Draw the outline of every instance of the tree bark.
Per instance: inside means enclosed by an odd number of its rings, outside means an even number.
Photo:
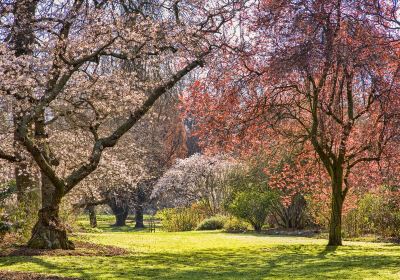
[[[262,226],[262,225],[257,224],[253,224],[254,230],[257,232],[261,232]]]
[[[342,189],[342,183],[341,176],[336,176],[332,180],[332,191],[331,212],[331,216],[329,228],[329,241],[328,246],[342,246],[342,211],[343,203],[344,199]]]
[[[97,226],[97,219],[95,206],[88,206],[87,208],[89,215],[90,225],[92,228],[96,228]]]
[[[56,206],[48,206],[50,207],[45,207],[39,210],[39,217],[38,221],[33,229],[31,238],[28,243],[29,248],[44,249],[74,249],[74,244],[68,240],[66,230],[59,218],[59,208]]]
[[[135,228],[137,229],[141,229],[145,227],[144,225],[143,216],[143,208],[141,204],[138,204],[135,209]]]
[[[32,213],[36,213],[40,206],[40,194],[38,180],[35,175],[31,173],[27,159],[24,155],[24,148],[22,143],[22,139],[16,130],[21,117],[19,113],[14,110],[13,114],[14,130],[14,156],[17,160],[14,170],[17,190],[17,201],[20,209],[22,209],[27,219],[32,219]],[[32,23],[34,21],[36,8],[39,0],[22,0],[15,3],[15,17],[12,35],[12,47],[17,57],[24,55],[33,54],[32,45],[35,39],[34,35],[34,31]]]
[[[127,225],[126,224],[126,220],[128,215],[129,209],[129,200],[125,193],[123,195],[119,195],[116,193],[109,193],[105,196],[107,196],[107,204],[111,209],[114,215],[116,220],[114,226],[118,227]]]
[[[135,227],[136,229],[140,229],[145,227],[144,225],[143,218],[144,204],[146,200],[146,194],[143,188],[144,187],[143,185],[139,185],[137,190],[136,191],[136,196],[135,215]]]
[[[28,244],[29,247],[43,249],[74,249],[74,246],[72,242],[67,239],[67,232],[59,217],[59,205],[64,194],[62,189],[56,188],[43,171],[41,172],[42,194],[42,208],[39,212],[39,218],[34,228],[33,229],[31,238]],[[35,125],[35,138],[40,146],[41,149],[46,157],[46,160],[56,166],[57,164],[50,150],[47,140],[47,135],[45,130],[44,117],[44,112],[42,112],[41,117],[36,120]]]
[[[114,226],[119,227],[124,226],[126,225],[126,221],[128,214],[128,210],[123,207],[117,207],[116,211],[114,211],[114,216],[115,214],[116,221],[114,225]]]

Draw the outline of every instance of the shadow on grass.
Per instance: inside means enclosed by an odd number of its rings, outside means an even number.
[[[248,248],[234,249],[218,249],[176,253],[162,252],[113,257],[17,257],[0,258],[0,268],[5,269],[15,267],[39,272],[59,274],[69,276],[77,276],[83,279],[220,279],[320,279],[326,278],[339,279],[362,279],[367,278],[378,279],[382,272],[394,275],[394,279],[398,279],[400,268],[400,248],[388,247],[383,255],[382,248],[377,248],[350,246],[335,248],[316,245],[279,245],[277,246],[267,246],[256,249]]]
[[[333,246],[327,245],[324,250],[319,253],[319,257],[321,257],[321,258],[325,257],[330,254],[334,253],[338,248],[340,246]]]

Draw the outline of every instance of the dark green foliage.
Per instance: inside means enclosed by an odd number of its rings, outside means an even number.
[[[266,162],[259,158],[255,158],[244,166],[232,172],[229,185],[231,192],[225,202],[225,210],[236,217],[244,220],[251,224],[256,231],[260,231],[265,222],[267,217],[271,212],[278,200],[278,196],[276,192],[270,189],[268,185],[268,179],[264,171]]]
[[[258,192],[253,190],[236,193],[231,203],[228,205],[227,210],[233,215],[246,221],[250,223],[256,231],[261,231],[262,226],[263,226],[268,215],[270,214],[272,207],[276,201],[276,194],[268,191],[264,192]]]
[[[245,222],[235,217],[231,217],[230,219],[226,220],[226,221],[223,228],[225,232],[234,233],[244,232],[247,231],[248,227],[248,224]]]
[[[221,216],[215,216],[203,220],[197,227],[196,230],[215,230],[222,229],[227,219],[227,217]]]

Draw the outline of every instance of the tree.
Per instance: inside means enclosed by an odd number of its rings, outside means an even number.
[[[132,191],[127,191],[126,187],[122,186],[119,188],[115,188],[115,187],[111,189],[105,194],[106,198],[106,203],[111,209],[114,215],[116,220],[114,226],[119,227],[126,225],[126,220],[128,216],[130,208],[131,200],[132,202],[133,196]]]
[[[224,40],[218,33],[241,6],[240,2],[171,2],[111,1],[55,1],[26,0],[7,2],[1,10],[1,20],[0,71],[2,78],[0,82],[0,94],[2,99],[11,99],[13,103],[15,132],[19,141],[33,158],[40,170],[42,193],[42,208],[39,212],[39,218],[28,245],[36,248],[73,248],[58,215],[61,199],[97,168],[105,152],[110,150],[150,109],[159,98],[178,83],[191,71],[204,63],[206,56]],[[126,72],[120,61],[133,61],[144,58],[150,62],[147,67],[158,67],[164,70],[160,82],[140,80],[140,67]],[[74,149],[84,151],[85,157],[75,157],[76,153],[65,153],[68,147],[61,148],[56,152],[53,143],[67,130],[67,140],[79,137],[79,145]],[[79,126],[79,130],[71,130],[71,119]],[[51,130],[52,125],[66,128],[55,132]],[[65,170],[63,166],[74,166]]]
[[[140,229],[145,227],[143,217],[145,209],[150,203],[151,202],[150,197],[157,180],[157,178],[151,178],[153,179],[148,179],[140,181],[138,184],[134,194],[135,195],[134,199],[135,221],[135,228]]]
[[[299,147],[288,147],[280,143],[275,149],[267,154],[268,162],[264,170],[268,178],[268,182],[271,189],[278,191],[280,196],[280,201],[274,207],[273,215],[278,225],[285,228],[299,229],[305,227],[307,220],[306,214],[307,204],[307,197],[314,192],[317,192],[317,185],[322,189],[327,187],[327,181],[320,165],[315,159],[310,147],[302,146],[300,150]]]
[[[3,108],[1,121],[2,121],[0,132],[4,138],[4,143],[0,148],[0,158],[12,164],[17,188],[17,201],[20,207],[24,212],[27,219],[33,219],[37,211],[40,198],[40,193],[38,181],[38,170],[31,156],[26,151],[21,143],[21,139],[16,130],[16,121],[21,117],[16,110],[12,109],[15,105],[15,101],[5,96],[0,96],[0,103]],[[16,57],[22,57],[28,55],[32,55],[33,51],[32,44],[34,43],[33,26],[29,23],[33,19],[33,15],[29,15],[29,11],[35,10],[38,3],[37,1],[20,1],[15,3],[9,2],[1,3],[0,11],[1,21],[7,21],[7,15],[12,5],[15,10],[15,15],[14,22],[15,28],[13,36],[9,38],[11,47]],[[7,33],[3,33],[3,25],[0,25],[1,34],[7,38]]]
[[[222,204],[226,194],[226,182],[229,171],[237,164],[222,156],[215,156],[211,157],[199,154],[195,154],[188,158],[184,159],[178,159],[176,163],[169,169],[168,169],[158,181],[152,193],[151,197],[159,202],[161,206],[175,207],[178,206],[188,206],[196,202],[203,202],[208,210],[210,215],[214,215],[220,213],[222,209]]]
[[[265,161],[258,157],[253,157],[244,164],[232,170],[232,171],[229,175],[229,195],[225,198],[224,205],[227,211],[233,215],[250,223],[253,227],[255,231],[260,232],[265,222],[267,217],[272,211],[278,200],[277,193],[271,189],[269,185],[268,176],[264,173]]]
[[[251,39],[238,51],[227,50],[222,61],[216,60],[215,65],[220,65],[217,72],[210,71],[207,82],[213,84],[206,86],[201,80],[194,84],[188,104],[190,115],[195,115],[199,130],[208,145],[234,150],[240,147],[246,150],[257,148],[277,135],[285,137],[290,145],[306,143],[312,146],[316,156],[321,162],[330,180],[331,196],[331,211],[329,237],[329,245],[342,245],[341,216],[346,196],[360,170],[376,169],[377,163],[387,158],[400,131],[397,122],[399,114],[399,56],[398,33],[384,25],[380,25],[359,8],[366,1],[264,1],[249,18],[253,24],[248,28]],[[224,73],[220,69],[230,69]]]
[[[149,198],[155,182],[176,158],[183,157],[187,155],[186,138],[177,104],[177,90],[159,99],[150,113],[146,116],[122,138],[114,149],[112,154],[105,153],[104,157],[108,160],[103,160],[95,171],[70,193],[71,199],[76,206],[84,207],[102,204],[108,204],[115,213],[124,212],[119,208],[123,205],[127,212],[135,211],[136,228],[143,228],[143,213],[150,202]],[[125,218],[115,224],[124,225],[127,215]]]
[[[262,192],[262,193],[251,191],[244,191],[236,194],[233,200],[229,205],[227,209],[231,214],[248,222],[252,225],[255,231],[260,232],[265,222],[267,217],[271,212],[275,197],[272,192]]]

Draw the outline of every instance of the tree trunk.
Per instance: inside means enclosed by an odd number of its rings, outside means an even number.
[[[28,243],[28,246],[32,248],[45,249],[74,249],[74,246],[72,242],[67,239],[67,232],[59,217],[59,207],[64,194],[62,189],[56,188],[49,178],[48,178],[42,170],[41,174],[42,190],[42,208],[39,212],[39,217],[37,222],[33,229],[31,238]],[[44,118],[44,112],[42,112],[41,117],[36,120],[35,125],[35,138],[47,157],[47,161],[55,165],[57,164],[53,158],[50,148],[47,142],[47,135],[45,131]]]
[[[143,217],[143,209],[142,205],[138,204],[135,209],[135,227],[136,229],[140,229],[146,227],[144,226]]]
[[[32,231],[32,236],[27,245],[32,248],[43,249],[74,249],[74,246],[72,242],[67,239],[67,232],[59,217],[59,206],[61,198],[57,193],[53,185],[47,177],[42,172],[42,209],[39,211],[38,220]]]
[[[331,216],[329,228],[329,241],[328,246],[342,246],[342,212],[343,200],[342,185],[342,181],[333,179],[332,186],[332,191],[331,212]]]
[[[59,218],[59,210],[58,206],[48,206],[50,207],[45,207],[39,210],[39,217],[38,221],[33,229],[31,238],[28,243],[29,248],[46,249],[74,249],[74,244],[68,240],[66,230]]]
[[[135,228],[139,229],[144,228],[143,215],[144,208],[144,204],[146,200],[146,194],[144,190],[142,185],[139,185],[137,190],[136,191],[136,197],[135,216]]]
[[[116,221],[114,225],[112,225],[118,227],[122,226],[125,226],[127,217],[128,216],[129,208],[127,204],[127,201],[123,200],[118,200],[114,195],[113,197],[112,195],[108,197],[107,202],[108,206],[110,207],[112,211],[115,216]]]
[[[89,215],[90,225],[92,228],[96,228],[97,226],[97,219],[95,206],[88,206],[87,208]]]
[[[119,227],[124,226],[126,225],[126,221],[128,214],[128,210],[123,208],[124,207],[118,207],[114,213],[116,220],[114,226]]]
[[[16,182],[18,207],[22,210],[26,220],[32,220],[40,207],[40,195],[38,179],[32,172],[32,168],[28,164],[28,159],[24,154],[23,140],[17,132],[17,127],[22,117],[21,113],[18,109],[18,106],[14,106],[13,112],[14,132],[14,145],[15,156],[18,160],[14,168]],[[34,27],[32,23],[35,18],[35,12],[38,4],[38,0],[23,0],[19,1],[16,1],[14,7],[14,23],[11,40],[13,51],[14,49],[16,57],[32,54],[32,46],[35,40]]]
[[[257,232],[261,232],[262,226],[263,225],[255,224],[253,226],[255,231]]]

